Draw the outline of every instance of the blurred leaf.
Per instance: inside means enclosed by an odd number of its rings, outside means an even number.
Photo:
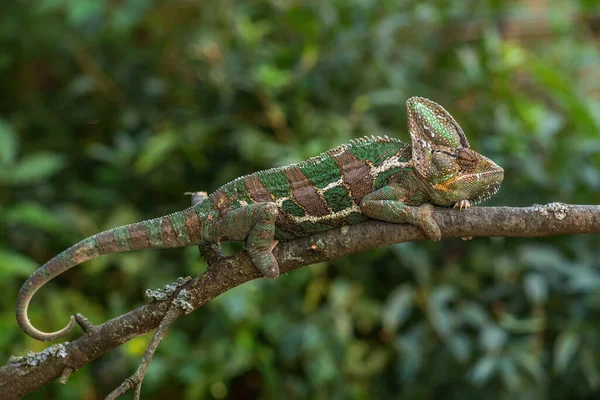
[[[474,366],[469,372],[469,379],[476,385],[480,386],[486,384],[489,380],[493,378],[496,373],[499,363],[497,357],[487,356],[480,358]]]
[[[430,321],[439,335],[444,337],[450,334],[456,325],[456,317],[453,310],[448,307],[448,303],[456,296],[456,292],[454,288],[447,286],[442,286],[435,289],[432,294],[427,305],[427,309]]]
[[[395,346],[400,353],[400,357],[398,358],[399,370],[401,374],[401,380],[407,382],[413,381],[419,372],[424,361],[423,356],[424,351],[422,342],[425,338],[424,332],[422,328],[414,328],[398,337],[395,342]]]
[[[55,153],[45,152],[40,152],[30,155],[25,155],[14,167],[11,178],[14,184],[31,184],[51,177],[61,170],[66,166],[66,162],[63,156]]]
[[[505,344],[508,338],[507,332],[494,325],[488,325],[480,331],[479,341],[482,348],[485,352],[492,352],[500,350]]]
[[[27,277],[40,266],[37,263],[27,256],[12,251],[0,249],[0,277],[7,279],[18,277]]]
[[[545,278],[541,274],[531,273],[526,276],[524,280],[525,288],[525,292],[529,298],[531,302],[537,305],[542,305],[547,301],[548,295],[548,287]]]
[[[164,161],[177,144],[178,138],[177,133],[169,130],[157,135],[152,136],[145,145],[135,164],[136,170],[141,173],[146,173],[155,168],[162,162]]]
[[[275,92],[279,91],[281,88],[289,83],[291,79],[291,74],[288,70],[280,69],[274,65],[268,64],[261,64],[255,72],[254,77],[259,83],[263,85],[267,88]]]
[[[579,353],[581,363],[581,367],[583,371],[587,381],[591,389],[595,391],[600,388],[600,373],[598,369],[596,354],[596,348],[590,349],[585,349]]]
[[[126,342],[123,346],[123,348],[127,354],[134,357],[138,357],[143,355],[149,344],[151,339],[152,339],[152,335],[146,334],[147,335],[138,336]]]
[[[575,354],[579,346],[580,338],[575,332],[566,331],[561,333],[555,341],[554,352],[554,370],[559,373],[563,373],[569,365]]]
[[[514,361],[510,358],[504,356],[500,361],[499,365],[502,378],[507,388],[511,391],[515,391],[520,385],[519,374]]]
[[[508,312],[504,312],[498,324],[500,328],[504,329],[505,331],[510,332],[516,334],[521,334],[539,332],[545,328],[545,318],[542,316],[536,316],[529,318],[518,318],[512,314]]]
[[[60,218],[53,213],[37,203],[31,202],[24,202],[16,205],[7,212],[7,222],[11,224],[23,224],[50,232],[58,232],[62,229],[64,225]]]
[[[301,5],[296,7],[290,7],[285,15],[287,25],[303,34],[306,39],[312,41],[315,37],[320,27],[319,21],[313,10],[308,6]]]
[[[516,354],[514,358],[519,364],[522,367],[532,376],[538,381],[541,382],[545,378],[546,374],[539,359],[532,354],[525,351],[521,351]]]
[[[346,365],[348,371],[354,375],[361,376],[370,376],[379,373],[386,365],[388,358],[388,352],[379,347],[372,348],[374,347],[363,341],[355,341],[350,346],[348,350],[348,355]]]
[[[272,26],[270,22],[265,20],[257,21],[253,21],[246,15],[242,15],[238,17],[236,26],[241,37],[251,44],[258,44],[262,38],[272,30]]]
[[[464,363],[470,359],[472,351],[472,346],[468,336],[464,334],[456,334],[449,337],[448,342],[449,349],[458,361]]]
[[[415,290],[411,285],[406,284],[397,288],[389,295],[382,312],[382,320],[383,328],[390,333],[394,334],[397,330],[406,320],[409,316],[413,305]]]
[[[105,4],[100,0],[88,0],[84,2],[72,1],[67,2],[68,17],[69,21],[74,25],[80,25],[90,21],[89,20],[95,17],[99,17],[102,12],[104,8],[103,4]]]
[[[18,143],[17,136],[11,125],[6,121],[0,118],[0,164],[12,164],[14,161],[16,156]]]

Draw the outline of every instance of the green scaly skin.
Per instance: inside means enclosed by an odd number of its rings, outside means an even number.
[[[25,282],[18,295],[17,320],[22,329],[33,338],[46,341],[57,339],[67,334],[74,325],[74,317],[64,329],[46,334],[34,328],[27,318],[27,308],[32,296],[42,285],[70,268],[102,254],[148,248],[167,248],[213,243],[218,255],[220,241],[246,241],[246,251],[254,264],[264,276],[273,278],[279,276],[279,267],[271,251],[279,240],[288,240],[347,225],[359,223],[369,218],[395,223],[408,223],[420,228],[431,240],[440,240],[441,232],[431,215],[434,206],[454,206],[462,209],[487,198],[498,190],[503,178],[503,170],[491,160],[470,149],[466,136],[448,112],[439,105],[424,98],[413,97],[407,101],[408,123],[411,145],[389,137],[374,137],[358,139],[300,163],[258,172],[236,179],[220,188],[204,200],[185,210],[162,217],[108,230],[83,240],[57,256],[41,267]]]

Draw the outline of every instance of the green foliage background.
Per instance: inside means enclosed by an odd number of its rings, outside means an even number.
[[[393,135],[408,140],[404,101],[413,94],[430,98],[444,105],[463,127],[474,148],[506,168],[504,187],[487,204],[521,206],[554,201],[600,204],[600,10],[599,1],[465,1],[383,0],[290,1],[6,0],[0,6],[0,286],[0,360],[47,346],[27,338],[15,324],[14,307],[19,286],[35,268],[80,239],[111,227],[161,215],[188,206],[187,190],[212,190],[235,177],[261,169],[299,161],[362,135]],[[301,269],[272,281],[253,281],[224,294],[176,324],[158,350],[143,387],[144,398],[219,399],[223,398],[412,399],[596,398],[600,393],[600,240],[597,235],[539,239],[488,238],[400,244]],[[58,278],[36,295],[29,314],[37,328],[60,329],[73,312],[81,312],[97,324],[144,303],[144,289],[159,287],[182,275],[198,275],[206,267],[195,248],[105,255]],[[65,386],[54,382],[29,398],[101,399],[135,369],[151,335],[132,340],[76,373]]]

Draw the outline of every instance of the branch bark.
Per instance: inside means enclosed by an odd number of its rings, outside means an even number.
[[[171,300],[152,302],[97,326],[90,326],[84,335],[72,342],[65,345],[66,357],[50,357],[45,361],[32,366],[21,363],[10,363],[0,368],[0,399],[17,399],[29,393],[55,379],[65,380],[72,373],[103,354],[135,337],[146,333],[158,327],[171,305]],[[451,209],[435,209],[433,216],[440,227],[444,238],[472,237],[536,237],[575,234],[600,234],[600,206],[552,203],[547,205],[520,208],[508,207],[475,207],[462,211]],[[368,221],[361,224],[348,226],[280,244],[274,250],[282,274],[304,266],[337,258],[346,255],[385,245],[426,239],[420,230],[409,225],[398,225],[375,221]],[[243,253],[224,259],[214,264],[204,273],[182,287],[191,293],[190,302],[195,310],[220,294],[240,284],[262,277],[252,265],[248,257]]]

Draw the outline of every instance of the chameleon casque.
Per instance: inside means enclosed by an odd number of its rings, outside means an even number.
[[[433,206],[452,206],[462,209],[486,199],[498,190],[504,175],[504,170],[489,159],[470,149],[467,138],[458,124],[444,108],[428,99],[413,97],[407,100],[408,128],[411,138],[411,145],[389,137],[365,137],[335,148],[300,163],[257,172],[236,179],[224,185],[202,201],[187,209],[161,217],[111,229],[85,239],[53,258],[30,276],[19,291],[16,311],[17,321],[24,332],[37,340],[49,341],[63,337],[73,328],[74,316],[65,328],[51,333],[42,332],[33,327],[27,316],[28,305],[33,295],[43,284],[76,265],[103,254],[147,248],[164,248],[209,244],[218,250],[220,241],[246,241],[245,250],[254,264],[265,277],[276,278],[279,274],[278,263],[271,252],[279,240],[288,240],[364,221],[369,218],[394,223],[406,223],[419,227],[431,240],[441,240],[441,231],[432,217]]]

